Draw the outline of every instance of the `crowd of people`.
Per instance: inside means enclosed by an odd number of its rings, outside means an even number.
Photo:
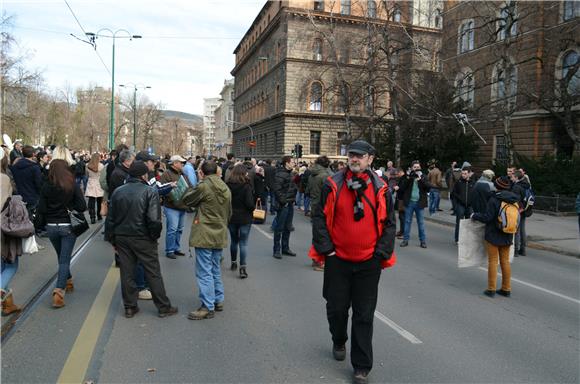
[[[200,306],[188,314],[190,320],[210,319],[224,309],[225,295],[222,277],[223,250],[229,246],[230,270],[238,273],[241,280],[249,277],[248,243],[256,209],[261,206],[272,215],[273,259],[297,255],[290,247],[294,213],[303,213],[312,223],[312,246],[309,253],[314,271],[324,271],[323,293],[333,345],[333,356],[338,360],[345,360],[349,309],[352,317],[351,354],[355,382],[365,383],[372,366],[372,326],[381,269],[396,263],[394,254],[395,238],[403,239],[399,247],[409,247],[413,218],[417,220],[419,247],[427,248],[424,210],[428,208],[430,216],[440,214],[441,190],[448,189],[456,224],[454,240],[458,244],[460,220],[469,218],[486,223],[485,239],[489,262],[487,296],[511,296],[509,250],[514,243],[517,255],[526,256],[525,219],[532,213],[533,195],[529,178],[522,169],[508,168],[507,175],[496,178],[492,170],[484,170],[477,181],[471,165],[465,161],[461,167],[454,161],[444,174],[434,160],[429,162],[425,174],[419,161],[412,162],[407,169],[396,168],[390,160],[384,168],[373,167],[376,150],[367,142],[358,139],[347,147],[347,161],[332,161],[326,156],[320,156],[311,163],[286,156],[277,161],[248,158],[236,159],[232,153],[223,158],[193,156],[186,159],[178,154],[159,157],[145,151],[136,153],[122,144],[109,153],[70,152],[64,145],[38,149],[16,141],[13,150],[2,150],[2,206],[4,210],[11,195],[20,194],[38,236],[48,236],[58,258],[58,278],[52,294],[52,304],[56,309],[65,306],[65,294],[75,291],[69,264],[77,237],[71,231],[70,211],[88,212],[92,225],[105,217],[105,239],[111,243],[116,264],[120,271],[122,298],[126,318],[132,318],[140,311],[139,300],[152,300],[161,318],[178,312],[166,293],[157,251],[159,239],[165,226],[164,256],[172,261],[189,254],[195,258],[195,270]],[[13,301],[10,281],[17,271],[21,247],[4,247],[11,238],[2,235],[2,314],[9,314],[21,309]],[[496,222],[504,203],[517,205],[519,214],[516,236],[502,231]],[[188,247],[181,244],[187,215],[192,215]],[[498,261],[502,270],[502,286],[496,291]]]

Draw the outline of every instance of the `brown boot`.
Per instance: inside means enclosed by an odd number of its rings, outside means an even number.
[[[65,290],[59,288],[55,288],[52,293],[53,305],[54,308],[60,308],[64,306],[65,305],[64,298],[65,294]]]
[[[21,311],[20,307],[14,304],[13,299],[12,290],[6,291],[2,290],[1,293],[1,301],[2,315],[5,316],[9,315],[13,313]]]
[[[69,278],[66,283],[65,292],[68,293],[72,293],[74,290],[73,278]]]

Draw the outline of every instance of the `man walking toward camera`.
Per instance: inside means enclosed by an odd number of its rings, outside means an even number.
[[[274,238],[273,257],[277,259],[281,259],[283,254],[289,256],[296,256],[296,253],[289,249],[289,244],[290,234],[292,226],[294,210],[294,204],[297,193],[297,185],[292,180],[292,173],[294,166],[294,161],[291,156],[284,156],[281,160],[281,165],[276,171],[273,187],[276,204],[276,216],[274,228]]]
[[[421,248],[427,248],[426,241],[426,237],[424,221],[424,210],[427,206],[427,194],[433,186],[428,182],[421,170],[421,165],[417,160],[411,163],[411,169],[409,173],[401,179],[398,193],[402,195],[405,208],[405,224],[403,241],[399,246],[406,247],[410,238],[413,213],[416,215],[419,233],[420,244]]]
[[[313,240],[309,256],[318,263],[325,263],[323,289],[323,296],[326,300],[327,317],[333,343],[333,355],[335,359],[341,361],[345,359],[349,310],[352,306],[351,349],[351,362],[354,369],[354,382],[360,384],[366,383],[373,364],[372,338],[374,314],[378,296],[378,285],[382,268],[394,265],[393,251],[395,236],[395,222],[392,197],[387,185],[370,167],[374,158],[375,148],[368,143],[359,139],[348,146],[348,167],[327,179],[322,188],[320,202],[314,209],[312,219]]]

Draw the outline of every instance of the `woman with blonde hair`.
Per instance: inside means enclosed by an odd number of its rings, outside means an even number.
[[[100,184],[100,176],[104,169],[104,165],[100,163],[100,157],[99,153],[94,153],[86,167],[88,177],[88,181],[86,189],[85,196],[88,197],[88,209],[92,225],[97,219],[101,222],[102,218],[100,213],[100,209],[104,194],[104,192]]]
[[[67,162],[69,166],[70,167],[74,166],[76,162],[75,161],[72,156],[69,150],[64,146],[56,146],[52,152],[52,161],[59,159]]]

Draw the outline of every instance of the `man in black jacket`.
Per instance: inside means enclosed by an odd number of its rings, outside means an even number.
[[[273,186],[275,178],[275,174],[276,170],[272,165],[272,160],[267,159],[262,166],[264,170],[265,183],[266,189],[270,198],[270,207],[269,209],[271,214],[275,213],[274,205],[275,201],[275,195],[273,192]],[[262,203],[267,204],[267,200]]]
[[[26,205],[30,218],[32,216],[37,207],[40,194],[40,190],[42,186],[42,175],[38,164],[34,159],[34,147],[27,145],[22,148],[22,153],[23,157],[19,158],[10,168],[16,185],[17,191],[21,196]]]
[[[400,179],[398,194],[402,194],[402,198],[405,208],[405,224],[403,242],[399,245],[402,247],[408,246],[410,235],[413,213],[416,214],[419,232],[420,246],[427,249],[424,221],[424,210],[427,206],[427,194],[433,186],[427,181],[426,176],[422,173],[419,161],[414,161],[411,165],[411,171]]]
[[[454,235],[455,243],[458,244],[460,220],[462,219],[469,218],[473,211],[471,205],[472,192],[475,184],[475,182],[472,177],[473,173],[469,167],[467,167],[461,170],[461,175],[460,180],[455,183],[452,193],[452,197],[455,201],[455,210],[454,210],[456,217],[455,231]]]
[[[290,156],[284,156],[281,161],[282,165],[276,169],[275,179],[273,186],[276,202],[276,224],[274,227],[274,237],[273,258],[282,259],[282,254],[290,256],[296,256],[296,253],[290,250],[289,245],[289,241],[293,218],[294,210],[294,204],[297,191],[297,186],[292,181],[292,171],[294,167],[294,159]]]
[[[162,227],[159,197],[155,189],[148,186],[147,179],[148,168],[141,160],[132,163],[129,169],[129,178],[126,184],[118,188],[111,196],[110,209],[106,222],[106,235],[108,240],[117,247],[119,254],[122,293],[126,317],[131,318],[140,310],[137,304],[138,294],[134,273],[137,261],[141,262],[144,266],[146,279],[149,285],[153,300],[158,310],[159,317],[171,316],[177,313],[177,307],[172,307],[171,303],[166,294],[158,258],[158,240],[161,234]]]
[[[119,187],[123,185],[129,176],[129,169],[135,158],[135,153],[132,151],[127,149],[120,152],[118,159],[119,159],[119,163],[115,168],[112,173],[108,184],[109,188],[109,196],[112,196],[113,192]]]
[[[513,172],[511,179],[513,184],[511,190],[517,195],[519,200],[518,202],[520,209],[520,221],[516,235],[514,244],[515,250],[515,256],[526,256],[526,221],[525,210],[527,201],[526,200],[526,196],[527,192],[531,187],[529,183],[524,176],[524,173],[518,169]]]

